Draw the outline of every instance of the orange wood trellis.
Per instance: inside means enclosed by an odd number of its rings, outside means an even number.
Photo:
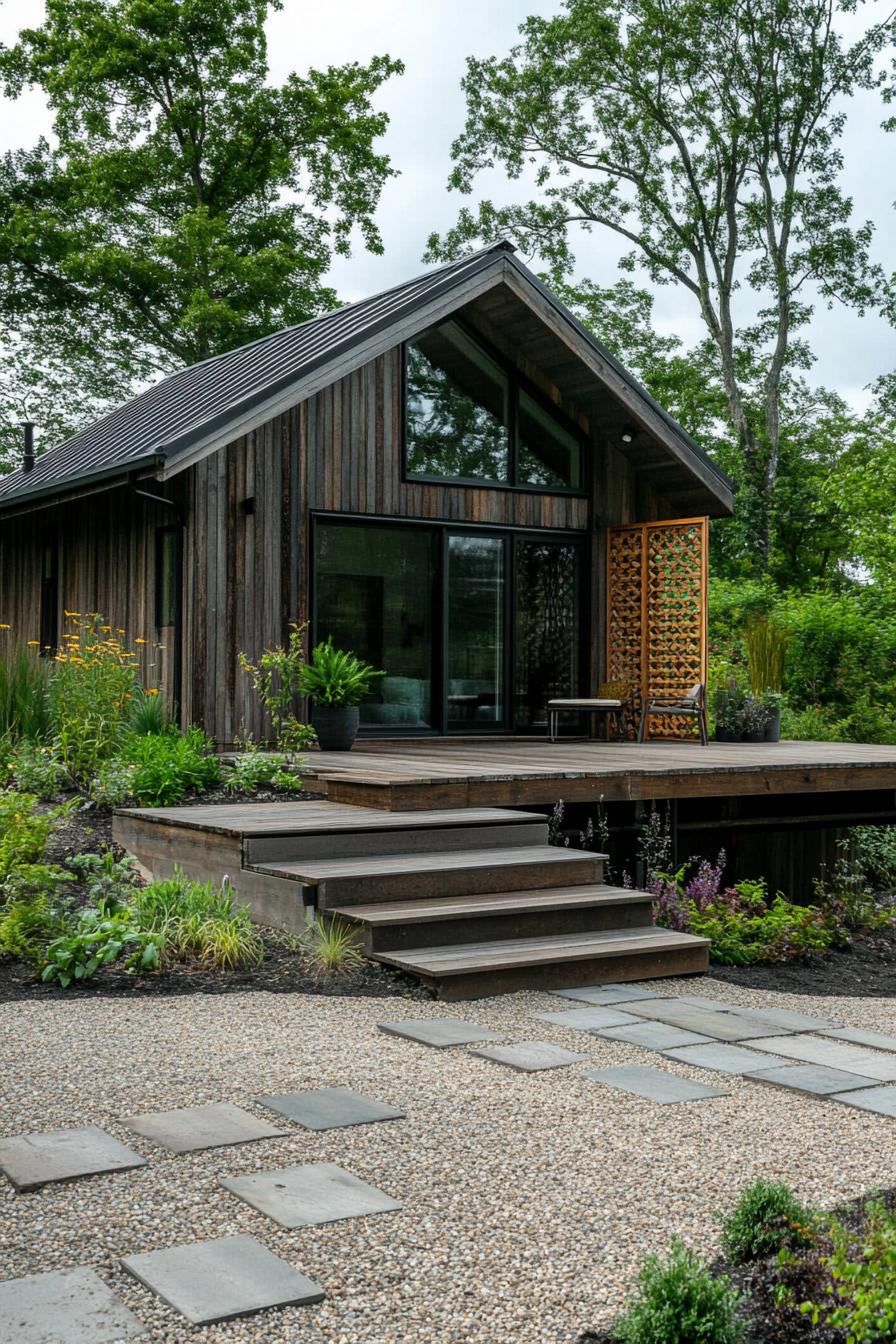
[[[607,680],[626,680],[634,685],[633,705],[637,717],[646,696],[684,695],[698,682],[706,682],[707,652],[708,518],[694,518],[629,525],[608,530],[607,633]],[[655,729],[650,736],[696,736],[694,720],[674,720],[664,716],[651,721]]]

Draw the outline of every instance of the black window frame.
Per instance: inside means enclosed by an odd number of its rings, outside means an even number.
[[[155,530],[155,568],[154,623],[157,630],[177,628],[179,622],[179,611],[181,603],[182,573],[182,528],[178,525],[159,526]],[[173,591],[171,595],[171,608],[170,619],[162,619],[167,614],[162,611],[165,549],[165,542],[173,541],[172,560],[173,564]]]
[[[54,530],[43,533],[40,550],[41,568],[39,614],[39,652],[42,657],[53,657],[59,650],[59,621],[60,613],[59,590],[60,545],[58,535]],[[48,556],[50,573],[46,573]]]
[[[431,326],[437,327],[453,323],[499,367],[508,379],[508,480],[502,481],[484,477],[459,477],[409,471],[408,463],[408,348],[415,338],[403,342],[401,349],[401,455],[402,481],[407,482],[465,486],[482,489],[506,490],[521,493],[588,498],[587,482],[590,465],[590,440],[586,432],[516,368],[506,357],[485,341],[468,323],[454,314]],[[574,486],[546,486],[519,481],[519,391],[524,392],[564,430],[578,440],[580,446],[579,463],[579,484]]]

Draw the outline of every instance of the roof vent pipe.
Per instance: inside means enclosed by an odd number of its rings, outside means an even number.
[[[34,439],[34,426],[33,422],[25,422],[22,424],[23,436],[23,446],[22,467],[23,473],[28,473],[33,469],[35,462]]]

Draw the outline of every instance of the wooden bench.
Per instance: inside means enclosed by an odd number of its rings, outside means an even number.
[[[620,740],[624,734],[624,701],[620,699],[602,698],[570,698],[568,699],[552,699],[547,703],[548,719],[548,732],[551,743],[556,741],[559,715],[565,712],[587,713],[592,715],[601,714],[607,716],[607,736],[609,740],[609,716],[614,715],[616,735]]]

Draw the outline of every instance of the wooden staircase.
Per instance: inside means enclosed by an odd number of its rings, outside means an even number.
[[[305,831],[259,844],[249,839],[245,847],[245,868],[274,883],[299,883],[307,904],[309,893],[322,918],[338,918],[359,926],[367,956],[423,979],[444,999],[457,1000],[528,988],[550,988],[701,972],[708,968],[707,940],[653,927],[651,899],[646,893],[603,884],[604,856],[548,845],[548,823],[541,814],[483,809],[456,809],[420,814],[403,814],[390,828],[382,815],[339,833]]]

